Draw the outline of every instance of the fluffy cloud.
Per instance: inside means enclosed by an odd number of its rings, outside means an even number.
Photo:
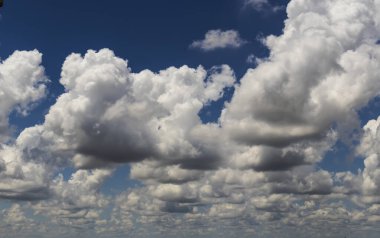
[[[212,30],[208,31],[205,35],[205,39],[196,41],[193,42],[190,47],[194,48],[198,48],[205,51],[209,51],[217,49],[226,48],[238,48],[245,44],[246,42],[245,40],[241,39],[239,34],[236,30],[231,30],[223,31],[219,29],[217,30]]]
[[[74,54],[68,57],[63,66],[61,82],[64,86],[66,91],[51,108],[43,125],[29,128],[22,132],[18,139],[17,143],[31,153],[43,154],[52,151],[57,155],[71,157],[76,167],[85,168],[106,166],[110,163],[135,162],[147,159],[156,160],[169,164],[182,164],[191,168],[193,160],[197,161],[204,157],[208,152],[207,146],[198,142],[196,133],[190,133],[195,128],[201,126],[201,121],[198,115],[203,106],[222,97],[224,88],[233,86],[235,80],[233,73],[228,66],[217,67],[208,72],[201,67],[194,69],[184,66],[180,68],[171,67],[156,74],[148,70],[135,74],[130,72],[126,61],[114,56],[112,51],[106,49],[98,52],[90,51],[82,58],[80,55]],[[207,165],[208,161],[204,160],[206,168],[214,164]],[[213,157],[208,159],[213,163]]]
[[[22,200],[36,200],[45,199],[50,196],[46,186],[48,182],[45,176],[45,165],[33,163],[24,160],[23,152],[18,148],[8,144],[10,128],[9,123],[9,116],[11,112],[16,111],[22,115],[26,115],[32,106],[32,104],[36,102],[45,96],[47,79],[44,73],[44,69],[41,65],[42,58],[42,54],[35,50],[33,51],[16,51],[7,59],[0,64],[0,162],[0,198]]]
[[[376,120],[372,120],[367,123],[364,127],[364,134],[361,143],[357,149],[359,154],[365,157],[364,164],[365,166],[362,175],[362,187],[364,194],[371,196],[374,195],[380,196],[380,192],[379,187],[380,189],[380,146],[380,117]]]
[[[8,58],[0,63],[0,143],[7,139],[9,130],[8,119],[10,113],[15,110],[16,111],[23,115],[27,114],[32,103],[37,101],[45,96],[46,87],[44,83],[48,81],[47,80],[44,74],[44,68],[40,65],[42,60],[42,54],[35,50],[33,51],[16,51]]]
[[[4,145],[0,149],[0,162],[3,168],[0,171],[0,198],[23,200],[39,200],[49,198],[49,192],[47,186],[49,182],[49,177],[46,175],[49,173],[46,169],[45,165],[31,162],[24,160],[22,153],[16,148]]]
[[[36,215],[42,215],[50,220],[50,223],[57,226],[67,226],[78,229],[94,229],[97,227],[101,228],[105,222],[101,217],[101,212],[109,203],[109,199],[98,191],[105,180],[112,174],[112,170],[91,170],[93,171],[78,170],[72,174],[70,178],[66,181],[61,174],[55,177],[55,179],[51,181],[50,190],[52,199],[41,201],[31,205],[31,209],[33,209]]]
[[[235,140],[250,145],[265,145],[281,147],[300,141],[323,138],[334,122],[341,126],[346,125],[355,126],[356,111],[368,103],[368,101],[378,95],[380,90],[379,71],[379,61],[380,47],[375,43],[380,35],[376,10],[377,4],[372,1],[345,1],[341,2],[323,1],[316,3],[309,1],[291,1],[287,10],[289,18],[286,22],[283,35],[277,36],[269,36],[266,41],[271,53],[267,61],[260,64],[256,69],[248,71],[241,81],[241,85],[237,89],[231,102],[224,111],[222,119],[222,125]]]

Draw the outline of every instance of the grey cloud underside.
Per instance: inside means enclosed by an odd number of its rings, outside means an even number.
[[[259,163],[257,165],[253,165],[252,168],[257,171],[283,171],[288,170],[294,167],[302,165],[306,165],[307,163],[305,160],[305,155],[290,151],[291,152],[286,152],[285,154],[281,154],[281,152],[277,151],[273,151],[269,150],[268,152],[263,155],[262,156]]]
[[[13,200],[28,201],[35,201],[44,200],[52,197],[51,196],[49,189],[45,187],[20,188],[19,190],[18,190],[14,188],[4,189],[0,187],[0,198]]]
[[[375,229],[380,223],[380,161],[379,157],[380,119],[364,122],[365,126],[361,129],[357,112],[380,94],[380,47],[377,43],[380,36],[380,2],[376,0],[313,1],[305,0],[291,0],[287,8],[288,17],[282,35],[268,36],[264,42],[271,52],[267,59],[260,59],[256,68],[248,70],[238,85],[232,69],[225,65],[206,70],[202,68],[173,67],[157,72],[145,70],[135,74],[128,66],[128,62],[114,55],[111,50],[89,51],[84,55],[71,54],[64,62],[60,81],[65,90],[48,112],[43,123],[26,129],[13,141],[9,139],[9,114],[15,111],[25,114],[30,110],[30,106],[45,95],[45,78],[41,64],[41,55],[37,51],[16,53],[0,64],[0,142],[0,199],[32,201],[18,206],[12,206],[0,215],[6,225],[14,223],[26,229],[35,222],[22,211],[29,209],[39,215],[47,217],[57,230],[64,233],[59,227],[94,230],[100,234],[145,234],[150,229],[185,230],[196,236],[218,226],[227,234],[234,226],[249,237],[262,231],[292,237],[319,237],[317,230],[323,227],[333,232],[345,225]],[[360,144],[355,149],[356,155],[364,157],[364,170],[356,172],[328,172],[319,167],[327,152],[333,150],[335,143],[357,131],[361,131]],[[102,186],[119,164],[131,164],[130,178],[139,181],[139,185],[114,197],[102,193]],[[207,105],[222,98],[225,89],[232,87],[236,89],[231,101],[225,105],[218,122],[203,124],[198,114]],[[209,43],[218,43],[218,47],[231,45],[238,35],[232,32],[224,35],[219,31],[209,37]],[[70,177],[59,174],[68,167],[75,168]],[[283,228],[300,227],[298,231],[282,234]],[[267,1],[247,1],[253,4],[267,4]],[[18,96],[24,91],[31,92],[24,97]],[[227,36],[224,41],[214,36]],[[355,234],[359,236],[363,230],[358,229]],[[21,74],[12,73],[16,67]]]
[[[84,131],[86,135],[76,149],[76,152],[88,156],[92,156],[100,160],[120,163],[127,162],[137,162],[149,157],[152,156],[152,152],[146,149],[146,146],[143,147],[137,142],[131,138],[126,137],[121,128],[114,128],[110,126],[110,128],[100,126],[98,129],[100,131],[106,131],[104,132],[95,132],[93,128]]]
[[[167,163],[164,162],[164,165],[180,165],[180,168],[190,170],[213,170],[217,169],[221,166],[222,160],[222,155],[215,153],[208,153],[206,152],[201,155],[194,158],[182,158],[178,160],[167,161],[169,162]]]

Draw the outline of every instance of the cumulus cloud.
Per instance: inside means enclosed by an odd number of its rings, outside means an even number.
[[[362,189],[365,194],[371,196],[376,195],[380,195],[380,157],[380,149],[379,145],[380,141],[380,117],[376,120],[372,120],[367,123],[364,127],[364,133],[360,144],[357,149],[359,154],[365,157],[364,164],[365,166],[362,175]]]
[[[51,107],[43,125],[29,128],[22,132],[18,139],[17,143],[31,153],[44,154],[43,150],[52,151],[57,155],[71,157],[75,166],[81,168],[90,168],[106,166],[110,163],[135,162],[147,159],[156,160],[169,164],[183,163],[183,166],[192,166],[192,161],[204,159],[203,163],[212,165],[217,158],[204,158],[207,153],[207,145],[200,145],[191,131],[202,123],[198,115],[203,106],[222,97],[224,88],[233,86],[235,80],[232,70],[227,66],[216,67],[208,72],[201,67],[194,69],[184,66],[180,68],[171,67],[156,74],[148,70],[135,74],[130,72],[127,62],[115,56],[112,51],[105,49],[98,52],[90,51],[83,57],[77,54],[70,55],[64,62],[61,81],[67,91],[57,99],[56,104]]]
[[[322,138],[335,122],[342,125],[356,117],[356,111],[367,104],[369,100],[378,95],[380,87],[378,76],[380,47],[376,44],[379,34],[375,2],[370,1],[360,2],[354,1],[337,3],[329,1],[323,1],[318,3],[291,1],[287,10],[289,16],[284,29],[284,34],[277,36],[270,36],[265,40],[271,52],[268,60],[258,65],[256,69],[248,71],[241,81],[241,85],[237,89],[231,102],[224,111],[222,119],[222,125],[235,140],[251,145],[267,145],[281,147],[300,141]],[[345,11],[341,9],[351,9]]]
[[[14,111],[26,116],[33,104],[45,96],[47,79],[44,73],[44,69],[41,65],[42,58],[42,54],[36,50],[32,51],[16,51],[9,57],[0,63],[0,198],[6,199],[27,200],[37,200],[49,198],[49,193],[46,187],[47,179],[45,176],[45,165],[33,163],[24,160],[23,153],[20,149],[15,146],[7,144],[9,141],[10,124],[9,126],[9,115]]]
[[[223,31],[219,29],[217,30],[211,30],[206,33],[204,39],[195,41],[189,46],[192,48],[198,48],[205,51],[209,51],[218,49],[227,48],[238,48],[244,45],[246,42],[245,40],[241,39],[239,34],[236,30],[231,30]]]
[[[12,111],[16,111],[23,115],[27,114],[33,102],[37,101],[44,97],[46,92],[46,88],[45,84],[48,80],[44,74],[44,69],[41,65],[42,58],[42,54],[35,50],[33,51],[16,51],[8,58],[0,63],[0,142],[6,141],[9,130],[8,119],[9,115]]]
[[[144,70],[135,74],[128,66],[128,62],[118,57],[109,49],[69,55],[64,62],[60,82],[66,90],[48,112],[43,123],[26,129],[12,142],[2,143],[0,147],[0,199],[31,201],[28,208],[13,206],[0,214],[4,221],[31,224],[22,209],[32,209],[36,214],[47,217],[52,225],[110,233],[135,231],[141,235],[153,224],[159,229],[168,230],[172,228],[193,231],[201,225],[209,229],[219,223],[228,232],[233,226],[252,234],[259,225],[264,233],[281,234],[281,228],[297,226],[303,228],[295,232],[289,232],[288,237],[302,237],[314,232],[323,225],[332,230],[346,223],[357,227],[364,223],[379,225],[379,135],[380,119],[370,121],[363,129],[363,135],[356,154],[364,157],[364,171],[335,173],[320,169],[319,164],[337,141],[359,129],[357,112],[380,93],[380,47],[376,43],[380,37],[379,3],[373,0],[321,1],[292,0],[287,9],[288,16],[282,36],[267,36],[265,41],[271,53],[267,60],[257,62],[257,68],[248,70],[237,86],[233,70],[225,65],[206,70],[202,67],[172,67],[156,72]],[[1,93],[0,98],[2,131],[8,131],[8,116],[13,110],[28,111],[30,104],[45,95],[43,70],[40,64],[40,53],[34,52],[14,54],[0,66]],[[102,185],[119,163],[131,163],[130,179],[140,180],[141,184],[112,198],[101,192]],[[207,33],[204,41],[195,41],[192,46],[207,50],[229,47],[240,47],[244,42],[236,32],[216,30]],[[236,87],[231,101],[227,103],[218,122],[203,124],[198,114],[204,107],[223,98],[224,89]],[[6,72],[16,64],[18,68],[25,68],[20,75]],[[68,167],[74,170],[68,178],[61,174]],[[267,4],[267,1],[248,1],[254,4]],[[20,97],[21,92],[28,92],[25,97]]]
[[[99,192],[101,186],[105,180],[112,174],[112,170],[104,170],[93,170],[91,171],[79,170],[73,173],[66,182],[61,173],[52,180],[49,188],[51,193],[51,199],[47,200],[43,200],[37,203],[34,203],[31,207],[37,215],[42,215],[48,218],[53,225],[60,226],[68,226],[77,229],[88,229],[92,230],[97,227],[101,228],[105,222],[101,217],[101,212],[109,203],[109,199],[104,195]]]

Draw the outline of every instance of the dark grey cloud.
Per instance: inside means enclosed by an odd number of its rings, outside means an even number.
[[[164,208],[162,210],[163,212],[174,213],[189,213],[193,212],[193,207],[188,205],[181,205],[177,203],[172,203],[168,202]]]
[[[284,151],[278,150],[266,150],[263,155],[259,158],[259,162],[256,164],[252,165],[252,169],[256,170],[257,171],[285,171],[289,170],[294,167],[308,164],[308,163],[305,159],[305,155],[301,153],[294,151],[282,152]]]

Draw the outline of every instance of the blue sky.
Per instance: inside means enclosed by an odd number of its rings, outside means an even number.
[[[380,46],[380,4],[375,0],[272,1],[268,0],[182,0],[113,1],[83,0],[72,2],[43,0],[39,1],[6,1],[0,12],[0,218],[0,232],[11,237],[147,237],[240,237],[377,237],[380,218],[380,118]]]

